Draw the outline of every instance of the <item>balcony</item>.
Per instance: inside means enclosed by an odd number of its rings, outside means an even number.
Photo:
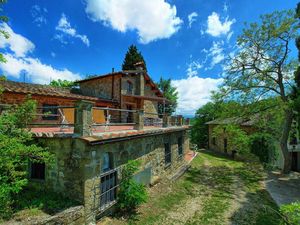
[[[104,139],[113,138],[118,138],[126,136],[146,134],[148,133],[167,132],[171,130],[176,130],[187,129],[189,126],[189,119],[185,119],[181,116],[170,116],[148,112],[144,112],[143,110],[130,110],[100,107],[93,107],[93,103],[86,101],[79,101],[73,106],[44,106],[37,109],[34,121],[27,126],[30,131],[37,137],[62,137],[73,136],[71,137],[100,138]]]

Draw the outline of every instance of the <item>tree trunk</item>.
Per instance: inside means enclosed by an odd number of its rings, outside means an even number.
[[[284,163],[282,171],[283,174],[289,173],[291,169],[291,155],[289,151],[288,150],[288,143],[289,135],[293,118],[293,113],[292,109],[286,109],[285,112],[285,117],[282,130],[282,135],[280,140],[280,144],[281,150],[283,155]]]

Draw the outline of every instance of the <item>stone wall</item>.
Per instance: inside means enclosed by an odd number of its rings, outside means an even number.
[[[98,79],[94,79],[80,83],[80,89],[83,95],[90,96],[98,97],[99,98],[120,100],[120,82],[121,76],[120,74],[110,75],[112,76],[103,77]],[[112,92],[112,85],[114,85],[113,90]]]
[[[130,159],[137,159],[141,161],[141,165],[140,172],[145,171],[150,174],[149,183],[154,183],[159,180],[163,179],[172,174],[181,166],[185,165],[184,156],[189,147],[189,137],[186,129],[172,132],[146,136],[142,135],[138,137],[129,136],[126,140],[103,144],[91,145],[87,142],[81,139],[61,138],[39,139],[40,143],[48,147],[51,152],[55,153],[56,159],[52,166],[46,169],[46,185],[56,191],[60,192],[81,202],[85,206],[84,211],[85,219],[86,223],[93,223],[96,217],[100,212],[100,176],[102,172],[103,160],[104,153],[111,153],[113,164],[113,168],[120,168]],[[164,144],[169,142],[171,149],[171,164],[166,167],[165,162],[165,153]],[[183,140],[183,156],[178,156],[178,139],[180,136]]]
[[[227,143],[229,143],[229,138],[225,130],[224,133],[215,137],[215,145],[213,142],[213,132],[214,128],[218,125],[210,124],[208,125],[209,135],[209,149],[217,151],[225,152],[224,145],[224,139],[227,139]],[[254,132],[254,128],[250,126],[240,126],[240,128],[248,134],[250,134]],[[228,145],[227,153],[231,153],[233,149],[230,149]]]
[[[84,211],[84,207],[82,206],[75,206],[77,207],[72,207],[54,215],[50,217],[48,217],[39,221],[37,221],[29,224],[40,225],[81,225],[85,224]]]

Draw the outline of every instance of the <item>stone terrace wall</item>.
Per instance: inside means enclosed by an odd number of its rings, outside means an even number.
[[[184,156],[180,157],[178,154],[178,138],[181,137],[183,138],[183,156],[189,148],[189,139],[187,131],[178,131],[180,132],[175,132],[136,139],[102,145],[96,145],[86,149],[86,154],[85,177],[84,192],[86,221],[92,221],[100,212],[100,178],[103,154],[107,152],[111,153],[113,157],[113,162],[114,168],[122,166],[130,159],[135,159],[140,160],[141,163],[140,174],[144,172],[149,171],[151,174],[150,185],[161,179],[166,179],[166,177],[174,173],[177,169],[185,164],[184,160]],[[172,161],[170,166],[166,167],[165,162],[165,153],[164,144],[168,142],[170,144],[172,155],[171,159]]]
[[[53,165],[46,169],[46,179],[45,184],[50,188],[76,200],[84,204],[85,223],[94,223],[96,217],[100,212],[100,177],[102,172],[103,160],[103,155],[107,152],[111,154],[113,163],[113,168],[119,168],[123,165],[130,159],[137,159],[141,161],[141,165],[139,179],[142,180],[145,172],[149,178],[146,182],[151,184],[172,174],[178,169],[185,164],[184,155],[189,147],[189,139],[188,130],[182,129],[183,130],[170,131],[166,133],[152,133],[150,136],[142,135],[138,137],[129,136],[124,140],[104,144],[90,145],[88,141],[72,138],[38,138],[39,142],[45,146],[56,155],[56,159]],[[170,165],[166,167],[165,162],[165,151],[164,144],[169,143],[171,148],[172,156]],[[183,156],[178,156],[178,138],[182,136],[183,144]]]
[[[82,206],[75,206],[77,207],[72,207],[45,219],[40,220],[40,221],[32,222],[29,224],[40,225],[81,225],[85,224],[84,217],[84,207]]]

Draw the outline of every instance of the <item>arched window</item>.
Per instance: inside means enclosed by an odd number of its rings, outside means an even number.
[[[107,153],[107,152],[103,154],[102,169],[103,173],[104,172],[108,171],[113,168],[112,156],[111,153]]]

